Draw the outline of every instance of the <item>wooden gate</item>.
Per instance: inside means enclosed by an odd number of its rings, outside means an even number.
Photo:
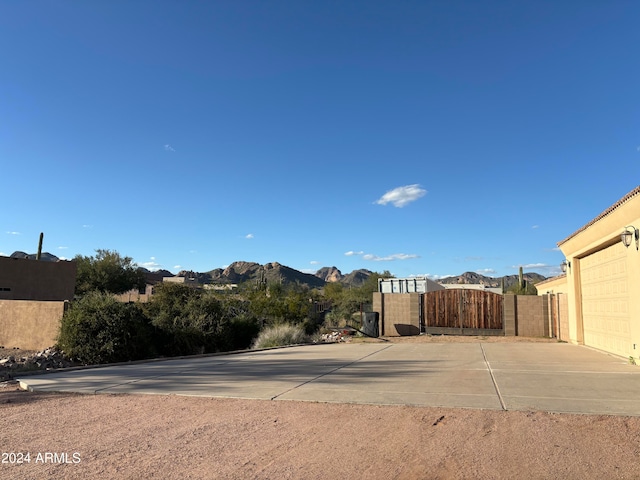
[[[481,335],[504,335],[503,314],[503,295],[481,290],[459,289],[447,289],[425,293],[423,297],[421,330],[430,334]]]

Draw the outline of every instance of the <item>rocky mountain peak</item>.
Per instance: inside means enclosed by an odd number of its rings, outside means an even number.
[[[341,272],[337,267],[334,266],[330,267],[324,267],[318,270],[314,275],[320,278],[326,282],[340,282],[344,277]]]

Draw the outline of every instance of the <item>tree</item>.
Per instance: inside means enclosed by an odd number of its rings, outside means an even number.
[[[372,294],[378,290],[378,278],[388,278],[392,276],[387,270],[382,273],[373,272],[365,282],[361,286],[353,288],[347,288],[338,283],[330,283],[325,286],[325,296],[332,304],[332,311],[326,316],[331,323],[338,324],[343,320],[349,320],[367,304],[372,303]]]
[[[144,273],[135,265],[131,257],[122,257],[118,252],[104,249],[98,249],[95,256],[87,256],[77,255],[74,259],[77,265],[76,284],[76,295],[83,295],[94,290],[106,293],[119,294],[126,292],[134,288],[142,289],[145,285]]]
[[[313,295],[308,289],[295,285],[284,286],[276,283],[277,284],[270,284],[265,288],[256,288],[247,295],[250,303],[250,312],[257,318],[268,321],[272,323],[280,323],[284,322],[295,323],[300,323],[312,317],[314,313]]]

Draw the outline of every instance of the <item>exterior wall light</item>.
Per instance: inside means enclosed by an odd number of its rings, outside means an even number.
[[[638,229],[633,226],[626,226],[621,234],[622,243],[628,248],[631,244],[633,236],[635,238],[636,250],[639,250],[640,237],[640,233]]]
[[[566,273],[568,268],[570,271],[571,265],[571,261],[567,262],[567,260],[564,260],[561,264],[560,266],[563,273]]]

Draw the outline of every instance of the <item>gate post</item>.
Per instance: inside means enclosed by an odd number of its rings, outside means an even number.
[[[511,294],[507,294],[503,296],[503,321],[505,336],[517,336],[517,322],[516,295]]]

